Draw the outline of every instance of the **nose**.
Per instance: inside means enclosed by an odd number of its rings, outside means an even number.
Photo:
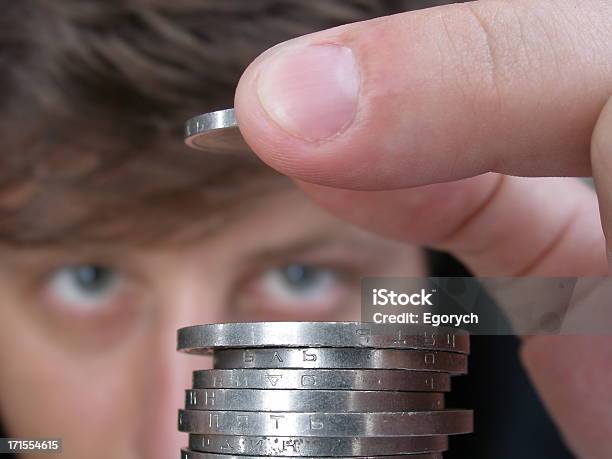
[[[181,283],[165,290],[165,303],[164,312],[154,320],[149,336],[148,363],[142,366],[146,376],[141,379],[140,410],[137,440],[138,456],[147,459],[165,459],[179,457],[180,449],[188,444],[187,434],[178,432],[178,410],[185,405],[185,390],[192,386],[192,374],[194,370],[212,368],[212,358],[208,356],[183,354],[176,351],[177,341],[177,330],[182,327],[202,323],[219,322],[223,314],[222,300],[211,293],[216,290],[205,286],[198,277],[183,274],[181,278]]]
[[[142,383],[140,410],[138,418],[139,425],[136,450],[141,452],[138,457],[150,459],[165,459],[179,457],[180,448],[185,447],[188,441],[186,434],[178,432],[177,425],[178,411],[184,404],[185,390],[191,387],[192,381],[192,372],[196,370],[210,368],[213,360],[208,356],[187,355],[176,352],[176,331],[167,334],[158,343],[155,350],[151,349],[148,365],[144,365],[146,374],[145,378],[141,379]]]
[[[136,456],[145,459],[164,459],[180,457],[180,449],[188,444],[187,434],[178,432],[178,410],[184,406],[185,390],[192,386],[192,374],[194,370],[212,368],[212,359],[206,356],[182,354],[176,351],[178,329],[185,326],[222,321],[225,312],[223,289],[218,269],[208,271],[198,263],[193,261],[194,257],[187,256],[174,270],[160,270],[165,275],[156,278],[154,283],[161,306],[158,315],[152,320],[147,332],[147,362],[143,365],[139,376],[138,413],[135,441]]]

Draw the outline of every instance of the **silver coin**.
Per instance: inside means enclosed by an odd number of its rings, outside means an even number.
[[[310,436],[319,437],[378,437],[424,435],[446,435],[468,433],[473,430],[473,414],[468,410],[355,413],[306,413],[272,412],[219,411],[180,410],[178,426],[181,432],[206,434],[241,435]]]
[[[318,390],[314,391],[296,390],[224,389],[193,389],[186,391],[185,405],[186,409],[243,411],[332,412],[424,411],[439,410],[444,409],[444,395],[440,393],[414,392],[355,391],[333,390]]]
[[[415,391],[446,392],[450,391],[450,376],[446,373],[421,371],[417,372],[406,370],[382,370],[362,369],[358,370],[330,369],[305,370],[301,369],[235,369],[231,370],[213,369],[194,371],[193,376],[193,389],[220,388],[286,389],[313,390],[317,389],[336,390],[367,390],[390,391]]]
[[[292,437],[266,436],[237,436],[189,434],[189,446],[190,450],[226,454],[264,456],[280,456],[284,457],[299,456],[312,456],[316,457],[333,456],[365,456],[399,454],[408,454],[446,451],[448,447],[448,437],[444,435],[433,436],[389,437]]]
[[[215,349],[227,348],[284,347],[351,347],[384,348],[435,350],[469,354],[469,333],[459,330],[441,327],[434,328],[430,327],[390,324],[381,324],[354,322],[256,322],[250,323],[209,324],[183,328],[178,331],[178,349],[185,352],[196,353],[207,353]]]
[[[193,148],[209,153],[236,154],[244,155],[246,153],[252,153],[252,151],[241,135],[235,115],[234,108],[203,114],[190,119],[185,123],[185,135],[184,140],[187,145]]]
[[[226,349],[216,350],[214,354],[214,368],[219,369],[260,368],[264,369],[277,368],[301,368],[316,369],[320,368],[337,369],[402,369],[420,371],[434,371],[458,374],[466,373],[468,356],[464,354],[432,351],[386,349],[350,348],[253,348],[251,349]]]
[[[181,459],[262,459],[262,456],[239,456],[192,451],[185,449],[181,450]],[[432,453],[430,454],[402,455],[382,456],[357,456],[353,459],[434,459],[442,459],[442,455],[437,453]],[[333,459],[320,456],[314,457],[305,457],[302,459]],[[269,457],[264,457],[265,459],[269,459]]]

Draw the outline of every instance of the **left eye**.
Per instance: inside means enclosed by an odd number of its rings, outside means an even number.
[[[120,290],[122,282],[121,276],[113,270],[104,266],[92,265],[78,265],[59,269],[52,274],[48,282],[48,290],[52,297],[63,306],[78,312],[85,312],[99,308],[106,303]]]
[[[246,314],[258,313],[265,315],[271,312],[302,315],[307,314],[317,314],[334,311],[347,296],[347,286],[339,270],[310,264],[293,263],[268,269],[251,280],[248,288],[235,304],[236,310]]]
[[[263,288],[267,290],[270,294],[275,294],[279,300],[289,301],[299,299],[315,300],[327,294],[335,285],[337,274],[332,270],[313,266],[298,264],[291,264],[286,266],[274,269],[269,271],[264,274],[261,280]]]

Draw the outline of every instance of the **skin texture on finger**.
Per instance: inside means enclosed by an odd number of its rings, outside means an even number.
[[[245,72],[238,87],[235,103],[242,133],[255,152],[266,162],[286,175],[308,182],[350,189],[392,189],[459,179],[490,171],[514,175],[590,175],[589,142],[594,124],[612,86],[612,3],[600,1],[536,1],[518,0],[477,2],[447,6],[386,17],[316,33],[278,45],[260,56]]]
[[[607,270],[604,240],[598,215],[597,199],[593,191],[577,179],[563,178],[520,178],[490,173],[469,179],[402,190],[378,191],[364,191],[342,190],[301,182],[300,186],[320,205],[341,218],[389,238],[420,244],[452,252],[476,274],[491,276],[513,276],[517,275],[566,276],[604,275]]]
[[[530,338],[523,346],[522,357],[540,394],[562,430],[568,442],[581,459],[608,459],[612,450],[612,394],[612,336],[581,336],[559,337],[542,336]],[[612,99],[610,99],[602,111],[593,134],[591,155],[595,182],[599,198],[602,225],[607,239],[608,255],[612,246]]]

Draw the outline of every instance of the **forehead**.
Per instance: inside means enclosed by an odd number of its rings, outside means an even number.
[[[40,149],[35,155],[25,150],[23,157],[17,149],[3,154],[13,156],[12,166],[0,169],[0,242],[21,245],[31,245],[64,242],[101,242],[119,239],[134,242],[149,242],[167,237],[179,229],[197,222],[213,226],[213,220],[220,221],[238,208],[273,190],[288,187],[289,181],[254,159],[198,153],[185,147],[177,140],[165,148],[161,145],[128,150],[95,150],[82,143]]]

